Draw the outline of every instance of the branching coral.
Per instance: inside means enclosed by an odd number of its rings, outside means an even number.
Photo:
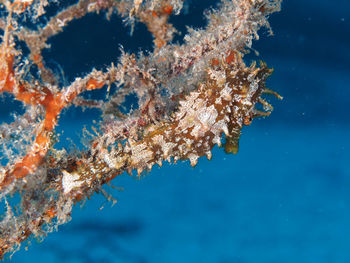
[[[0,255],[18,249],[21,243],[31,236],[42,236],[51,231],[57,226],[70,220],[71,209],[74,204],[101,190],[101,186],[124,172],[132,173],[135,169],[139,175],[144,171],[149,171],[155,164],[162,165],[163,161],[175,162],[188,159],[193,167],[199,158],[206,155],[210,160],[212,147],[224,144],[226,153],[236,153],[242,126],[249,124],[256,117],[269,115],[273,107],[261,96],[266,93],[281,97],[265,87],[265,81],[272,71],[262,61],[258,67],[255,63],[247,67],[241,57],[250,49],[253,38],[258,38],[257,31],[263,26],[270,28],[266,17],[280,9],[280,0],[223,0],[217,8],[207,13],[208,23],[204,29],[189,29],[182,45],[171,43],[175,29],[168,21],[169,16],[181,12],[183,0],[81,0],[54,15],[43,25],[37,22],[44,14],[49,3],[44,0],[9,1],[3,0],[0,24],[3,34],[0,49],[0,93],[11,93],[14,98],[24,103],[25,113],[10,124],[1,124],[0,129],[0,139],[2,147],[1,160],[5,163],[0,172],[0,197],[8,208],[0,224]],[[69,86],[61,87],[58,79],[42,58],[42,50],[48,48],[46,40],[62,31],[72,20],[80,18],[91,12],[105,12],[108,17],[118,12],[131,26],[138,21],[145,24],[154,37],[154,49],[153,53],[135,55],[123,52],[117,65],[113,64],[104,71],[94,70],[83,78],[76,78]],[[75,154],[56,150],[54,146],[54,131],[62,110],[72,105],[97,108],[101,110],[103,120],[96,128],[99,135],[91,137],[87,149]],[[113,85],[120,87],[105,102],[83,99],[81,92],[99,89]],[[120,109],[127,96],[133,93],[137,95],[138,107],[124,114]],[[7,202],[7,198],[20,192],[20,200],[15,209]],[[25,44],[30,51],[26,56],[20,48],[20,43]],[[25,26],[26,19],[37,27],[29,29]],[[262,104],[264,111],[257,110],[257,104]],[[35,68],[36,74],[30,73]]]

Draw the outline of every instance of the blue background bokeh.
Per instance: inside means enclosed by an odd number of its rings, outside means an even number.
[[[254,121],[250,127],[244,128],[238,155],[226,155],[222,149],[215,148],[211,162],[202,157],[196,168],[191,168],[188,162],[156,168],[140,179],[124,175],[115,179],[112,184],[125,189],[121,191],[106,188],[119,202],[112,208],[103,197],[96,195],[83,206],[74,208],[71,222],[59,227],[59,231],[51,234],[41,243],[33,240],[27,252],[23,248],[12,257],[12,262],[75,262],[88,263],[92,262],[153,263],[191,262],[212,263],[295,262],[306,263],[350,262],[350,170],[349,166],[350,154],[350,120],[348,114],[350,91],[350,2],[346,0],[285,0],[282,5],[282,11],[271,16],[270,22],[275,35],[270,38],[265,30],[260,31],[261,40],[254,42],[254,47],[260,54],[259,58],[275,69],[268,82],[268,87],[280,93],[285,99],[280,101],[270,98],[275,110],[269,118]],[[66,73],[61,79],[69,83],[76,77],[85,75],[92,67],[103,68],[118,60],[120,43],[127,50],[135,52],[140,48],[151,49],[152,39],[143,25],[138,24],[132,37],[116,15],[108,22],[100,15],[90,15],[70,24],[64,32],[50,39],[51,49],[44,52],[47,63],[59,73],[61,69]],[[98,114],[93,111],[82,112],[72,107],[62,116],[58,130],[64,132],[62,145],[68,145],[67,136],[78,142],[82,126],[91,124],[91,119]],[[184,25],[203,26],[202,11],[217,1],[192,0],[186,14],[171,19],[176,27],[185,32]],[[20,111],[16,102],[8,102],[10,98],[6,96],[0,107],[2,120],[9,121],[9,112]],[[255,57],[247,56],[247,62]]]

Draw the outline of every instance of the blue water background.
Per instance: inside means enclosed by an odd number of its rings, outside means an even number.
[[[119,202],[113,207],[101,195],[96,195],[83,206],[74,208],[71,222],[59,227],[59,231],[49,234],[41,244],[33,240],[27,252],[24,247],[11,258],[15,263],[46,262],[89,263],[93,262],[148,263],[251,263],[256,262],[269,263],[280,262],[317,263],[350,262],[350,139],[349,99],[350,95],[350,2],[346,0],[284,0],[281,13],[272,15],[270,20],[274,33],[274,37],[268,37],[266,30],[261,31],[261,39],[254,42],[254,47],[260,54],[260,58],[276,70],[268,81],[268,87],[279,92],[284,98],[283,102],[270,98],[275,110],[269,118],[253,121],[252,125],[244,128],[238,155],[226,155],[222,149],[214,148],[212,161],[201,158],[196,168],[192,168],[188,162],[156,168],[140,179],[125,175],[114,179],[113,186],[124,187],[124,192],[106,188]],[[114,16],[109,24],[102,16],[90,15],[69,25],[66,31],[50,40],[52,48],[44,54],[48,62],[59,73],[59,64],[66,73],[63,80],[69,83],[77,76],[84,76],[94,65],[101,69],[117,59],[120,43],[128,50],[135,51],[138,47],[151,48],[151,38],[142,25],[138,25],[133,37],[128,36],[129,28],[122,27],[121,20]],[[92,111],[83,112],[72,108],[61,117],[58,131],[64,130],[63,138],[71,137],[77,142],[84,123],[90,125],[90,119],[97,114]],[[172,20],[183,31],[185,23],[198,27],[205,23],[200,16],[203,9],[216,2],[196,0],[189,7],[187,14]],[[1,102],[1,118],[9,120],[8,112],[18,108],[18,104]],[[69,141],[63,139],[62,145],[68,145]]]

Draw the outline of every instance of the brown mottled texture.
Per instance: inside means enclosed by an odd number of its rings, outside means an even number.
[[[0,201],[5,203],[6,210],[0,222],[0,257],[19,248],[22,242],[32,236],[43,236],[70,220],[72,206],[99,191],[111,200],[101,187],[122,173],[136,171],[139,175],[144,171],[150,171],[155,164],[161,166],[164,161],[175,163],[179,160],[188,160],[193,167],[201,156],[206,156],[210,159],[214,145],[224,145],[226,153],[237,153],[240,134],[243,125],[249,125],[255,117],[268,116],[273,107],[262,97],[264,93],[281,96],[265,87],[265,81],[272,71],[262,61],[258,67],[254,62],[247,68],[242,57],[251,48],[252,40],[258,38],[258,30],[264,26],[270,30],[267,17],[280,9],[280,0],[222,0],[218,8],[207,12],[208,25],[202,29],[189,29],[182,45],[171,42],[175,28],[168,22],[171,15],[180,14],[184,0],[81,0],[52,16],[45,25],[39,24],[39,18],[43,16],[49,3],[45,0],[12,1],[4,0],[0,21],[0,27],[3,32],[0,48],[0,93],[9,93],[25,107],[24,115],[16,116],[13,123],[0,125],[0,159],[4,164],[0,169]],[[107,18],[116,13],[122,16],[131,27],[136,23],[144,23],[154,38],[154,51],[149,53],[129,54],[123,51],[119,61],[104,70],[94,70],[82,78],[77,77],[72,83],[64,87],[60,86],[58,78],[43,60],[42,51],[48,48],[47,41],[64,30],[67,24],[92,12],[106,14]],[[100,109],[102,120],[93,128],[96,134],[92,135],[85,131],[87,140],[86,149],[75,153],[55,149],[56,136],[54,132],[62,111],[72,105]],[[106,87],[108,95],[107,101],[82,98],[81,93]],[[136,94],[138,107],[126,113],[120,109],[129,94]],[[26,28],[22,22],[29,18],[36,28]],[[20,199],[16,205],[7,200],[19,193]],[[21,48],[25,44],[29,51],[27,56],[23,55]],[[119,86],[114,93],[109,93],[111,85]]]

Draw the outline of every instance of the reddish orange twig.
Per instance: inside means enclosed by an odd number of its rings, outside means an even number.
[[[92,78],[86,82],[85,88],[81,89],[77,89],[65,90],[56,94],[47,88],[44,88],[40,91],[27,86],[24,84],[20,84],[16,81],[13,70],[13,56],[7,56],[4,53],[2,59],[6,61],[6,67],[0,68],[0,81],[6,82],[0,90],[0,92],[8,92],[14,95],[17,100],[29,105],[40,105],[44,107],[45,111],[45,117],[33,143],[30,149],[22,159],[22,160],[16,163],[11,171],[7,171],[3,180],[0,184],[0,189],[12,183],[16,179],[23,178],[29,174],[34,172],[36,168],[40,165],[49,147],[51,133],[57,124],[57,120],[63,108],[70,104],[76,96],[83,91],[97,89],[101,88],[104,84]]]

